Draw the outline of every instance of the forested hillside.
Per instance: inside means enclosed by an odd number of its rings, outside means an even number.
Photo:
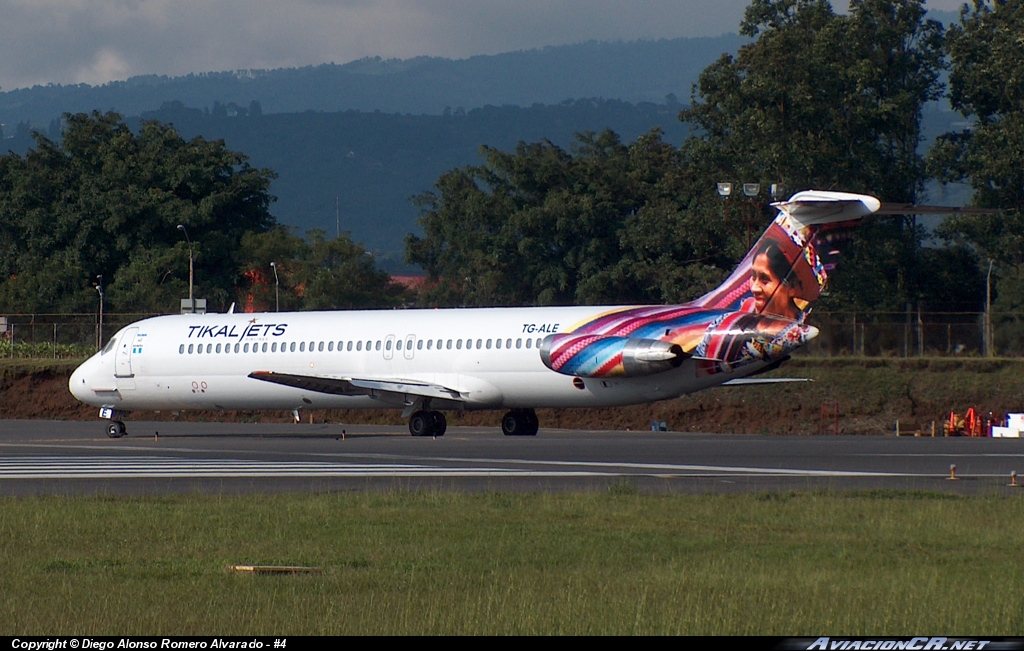
[[[556,104],[568,98],[601,97],[633,102],[661,102],[668,93],[687,98],[699,72],[724,52],[732,52],[747,39],[731,34],[712,38],[688,38],[627,42],[594,42],[454,60],[426,56],[405,60],[362,59],[341,65],[329,64],[290,69],[198,73],[180,77],[146,76],[100,85],[52,85],[0,91],[0,119],[9,135],[23,121],[40,130],[64,113],[116,110],[127,117],[156,109],[167,100],[212,111],[216,102],[228,112],[246,111],[255,100],[263,113],[358,110],[372,112],[441,114],[446,108],[467,110],[488,105]]]
[[[270,190],[279,199],[272,210],[281,223],[295,226],[301,232],[318,227],[334,235],[340,221],[340,231],[350,231],[354,240],[364,243],[389,269],[401,269],[403,236],[416,228],[417,210],[409,198],[430,189],[442,173],[454,167],[478,163],[481,144],[510,149],[520,141],[548,139],[562,146],[570,146],[574,132],[611,128],[631,140],[659,125],[672,143],[681,144],[687,128],[678,120],[678,106],[586,100],[533,108],[489,107],[439,116],[349,112],[285,114],[221,118],[175,104],[142,116],[173,124],[186,139],[200,134],[207,139],[223,139],[230,148],[247,153],[255,166],[271,168],[279,173]]]

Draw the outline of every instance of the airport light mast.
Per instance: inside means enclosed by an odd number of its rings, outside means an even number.
[[[177,227],[184,235],[189,247],[189,300],[191,311],[191,313],[195,313],[194,286],[193,247],[185,226],[180,223]]]

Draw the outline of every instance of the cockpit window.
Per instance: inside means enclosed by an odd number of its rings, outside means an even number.
[[[107,344],[101,351],[101,355],[104,355],[114,349],[116,343],[117,337],[112,337]]]

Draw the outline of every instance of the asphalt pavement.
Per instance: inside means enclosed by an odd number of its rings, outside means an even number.
[[[0,421],[0,495],[75,494],[257,493],[362,490],[557,491],[624,489],[658,493],[697,493],[829,490],[909,490],[972,494],[1018,494],[1010,485],[1012,471],[1024,471],[1024,440],[874,436],[782,436],[542,429],[536,437],[505,437],[498,428],[451,427],[443,438],[413,438],[404,427],[349,425],[191,423],[131,421],[126,438],[110,439],[105,434],[104,421],[88,422],[36,421]],[[952,464],[958,479],[950,480]]]

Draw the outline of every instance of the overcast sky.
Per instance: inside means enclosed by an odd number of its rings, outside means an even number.
[[[402,58],[427,55],[455,58],[595,40],[623,40],[710,36],[735,31],[748,0],[0,0],[0,90],[50,83],[101,83],[143,74],[181,75],[193,72],[289,67],[330,62],[343,63],[366,56]],[[928,0],[928,8],[950,10],[959,7],[963,0]],[[835,7],[845,11],[847,0],[836,0]]]

